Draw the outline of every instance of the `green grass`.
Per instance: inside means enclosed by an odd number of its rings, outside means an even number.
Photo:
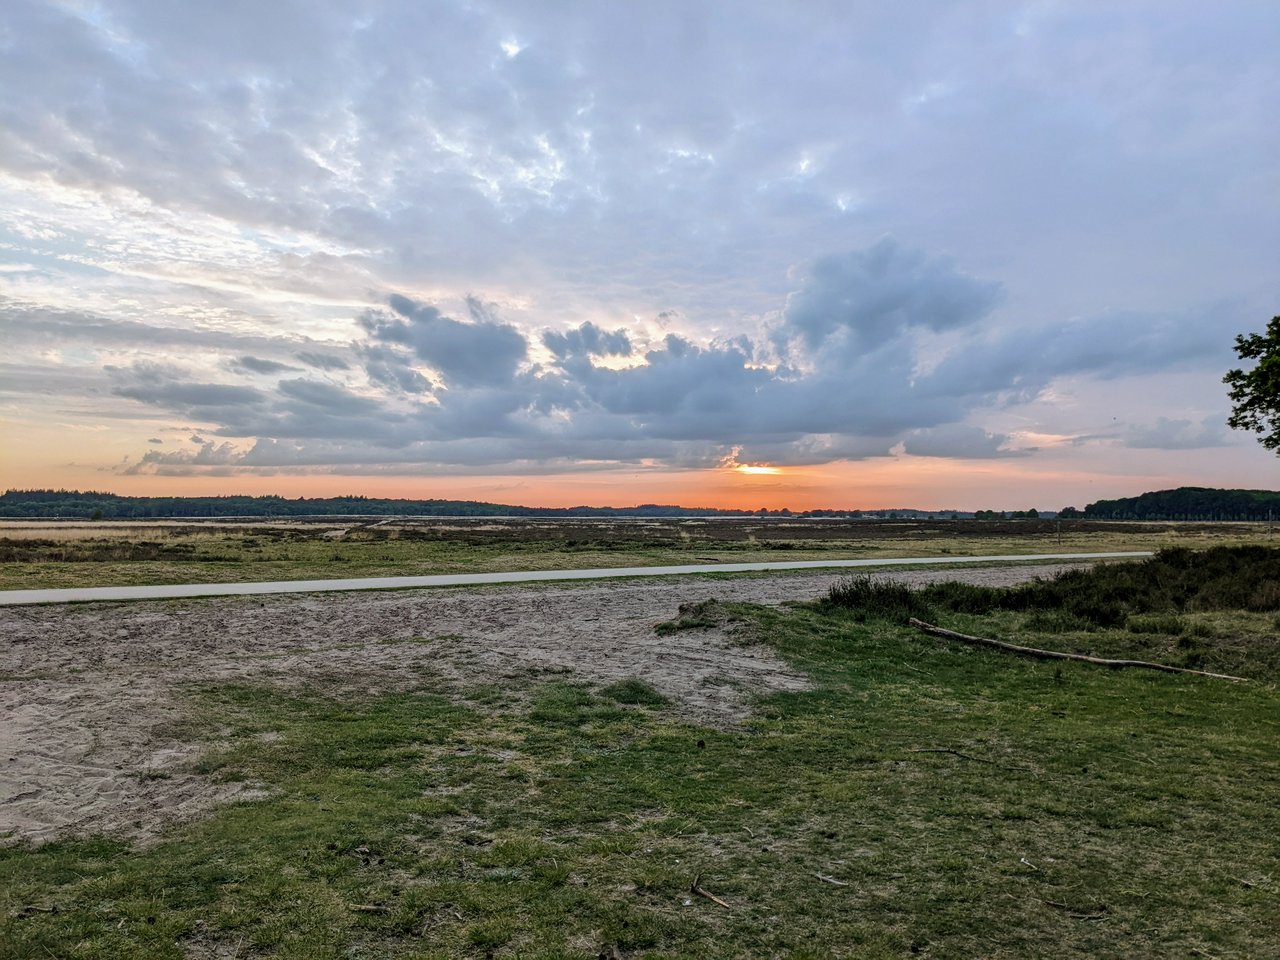
[[[614,957],[968,957],[1280,956],[1274,928],[1280,909],[1280,716],[1274,661],[1261,657],[1250,685],[1032,661],[944,643],[843,608],[812,606],[786,608],[720,607],[716,619],[734,618],[814,678],[812,691],[765,697],[745,727],[721,731],[686,723],[658,692],[636,678],[601,688],[558,682],[456,695],[426,689],[356,701],[247,686],[194,690],[189,734],[210,739],[198,768],[206,777],[261,785],[266,798],[226,807],[143,848],[94,837],[0,850],[0,957]],[[1191,638],[1208,650],[1275,647],[1274,614],[1216,611],[1209,633]],[[1083,633],[1094,644],[1118,649],[1183,639],[1121,628]],[[987,617],[954,613],[976,632],[1015,628],[1027,611],[999,611]],[[727,909],[690,892],[696,877]]]

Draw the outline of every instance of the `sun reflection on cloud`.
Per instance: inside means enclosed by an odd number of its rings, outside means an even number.
[[[724,457],[720,462],[721,467],[743,475],[778,475],[783,473],[782,468],[760,463],[740,463],[737,457],[741,451],[741,446],[735,446],[730,454]]]

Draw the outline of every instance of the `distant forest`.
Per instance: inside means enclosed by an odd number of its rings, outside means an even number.
[[[354,496],[290,499],[278,496],[169,497],[132,497],[92,491],[42,490],[10,490],[0,495],[0,518],[55,518],[122,519],[342,516],[395,516],[573,518],[612,517],[658,518],[712,516],[721,517],[840,517],[878,519],[969,519],[990,520],[1052,518],[1052,512],[982,510],[975,512],[947,510],[931,511],[905,508],[873,511],[825,509],[796,512],[786,509],[737,510],[648,504],[629,507],[593,507],[549,508],[489,503],[481,501],[388,499]],[[1064,519],[1136,520],[1280,520],[1280,492],[1186,487],[1115,500],[1100,500],[1080,510],[1069,506],[1056,515]]]
[[[799,514],[786,509],[754,511],[670,506],[649,504],[623,508],[603,507],[542,508],[472,501],[384,499],[355,496],[289,499],[278,496],[169,497],[131,497],[102,492],[55,490],[9,490],[0,496],[0,518],[55,518],[122,519],[330,516],[347,515],[472,517],[610,517],[777,516],[863,516],[862,511],[815,510]],[[924,511],[894,511],[905,517],[930,515]]]
[[[1209,521],[1263,521],[1280,518],[1280,492],[1256,490],[1232,490],[1192,487],[1183,487],[1171,490],[1145,493],[1137,497],[1098,501],[1085,507],[1082,512],[1069,507],[1059,513],[1059,517],[1107,520],[1186,520]]]

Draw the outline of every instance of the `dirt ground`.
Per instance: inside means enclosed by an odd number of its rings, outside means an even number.
[[[184,715],[184,690],[194,685],[231,681],[319,687],[330,692],[361,692],[428,687],[458,690],[484,683],[524,688],[531,677],[556,676],[600,685],[634,676],[661,691],[690,720],[723,726],[742,721],[753,694],[805,689],[807,681],[770,651],[719,628],[658,635],[653,624],[674,618],[681,603],[713,599],[773,604],[819,597],[837,578],[828,572],[712,580],[684,578],[502,587],[7,608],[0,616],[0,837],[39,842],[70,832],[106,832],[144,839],[172,820],[193,816],[217,803],[253,796],[252,785],[212,783],[187,769],[201,747],[175,738],[173,730]],[[1064,566],[1031,566],[897,572],[884,577],[917,584],[944,579],[999,585],[1052,574]]]

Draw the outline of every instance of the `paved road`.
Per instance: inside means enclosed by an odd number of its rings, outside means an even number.
[[[0,591],[0,606],[97,601],[139,600],[221,596],[327,592],[461,586],[523,582],[698,574],[900,566],[1132,558],[1150,556],[1149,552],[1120,552],[879,559],[795,561],[535,571],[266,582],[130,586]]]

